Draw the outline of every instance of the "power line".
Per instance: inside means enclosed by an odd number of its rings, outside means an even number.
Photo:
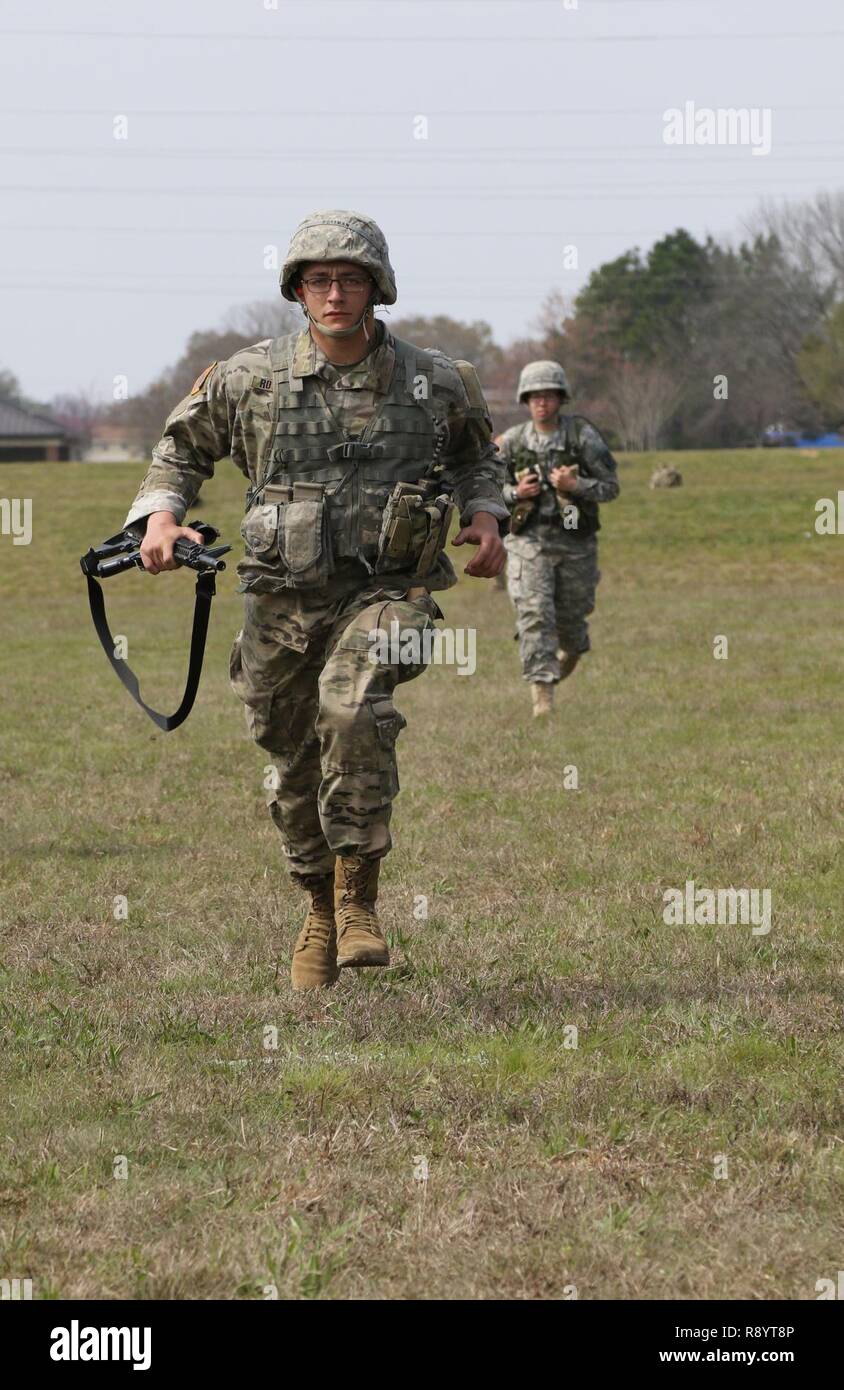
[[[399,116],[406,118],[417,108],[344,109],[290,108],[140,108],[122,106],[119,114],[168,118],[183,117],[211,118],[297,116],[338,118]],[[429,116],[475,116],[509,118],[516,116],[536,117],[565,116],[618,116],[641,115],[653,117],[655,107],[594,108],[582,107],[558,108],[438,108],[427,107],[422,114]],[[0,107],[0,115],[49,116],[115,116],[118,107],[80,108]],[[776,102],[776,112],[809,112],[844,111],[844,104],[831,103],[787,105]]]
[[[699,181],[683,183],[673,180],[658,183],[638,181],[635,187],[642,191],[628,194],[620,191],[618,183],[604,184],[597,183],[559,192],[542,187],[537,188],[509,185],[505,188],[476,189],[459,186],[452,188],[424,188],[409,189],[355,187],[354,195],[400,199],[440,197],[453,200],[492,199],[503,202],[508,198],[526,196],[538,201],[580,201],[595,198],[627,200],[672,193],[679,188],[699,191],[685,193],[684,197],[733,197],[745,192],[781,196],[764,181],[749,183],[746,178],[738,178],[725,191],[713,185],[703,189]],[[277,193],[265,188],[241,187],[188,188],[179,186],[43,185],[0,184],[0,192],[19,193],[125,196],[170,195],[175,199],[185,197],[213,197],[222,202],[241,197],[278,199],[293,197],[300,198],[325,196],[321,188],[287,189]],[[791,187],[817,187],[817,180],[792,180]],[[592,192],[603,188],[614,190],[606,194]]]
[[[77,268],[72,271],[73,275],[98,280],[115,278],[122,282],[134,280],[159,282],[166,279],[199,281],[207,285],[220,282],[234,285],[235,281],[255,282],[259,277],[264,287],[277,288],[276,272],[255,270],[241,275],[229,273],[217,274],[206,272],[185,272],[178,270],[136,271],[118,267],[114,269],[81,270]],[[401,275],[402,284],[425,288],[431,284],[461,286],[485,282],[475,274],[463,274],[451,279],[435,271],[423,278]],[[692,285],[709,272],[701,268],[690,268],[685,270],[659,273],[659,288],[668,285]],[[7,269],[26,275],[43,275],[40,267],[14,267],[7,265]],[[535,284],[522,275],[519,283],[534,289]],[[647,267],[636,265],[630,271],[634,276],[641,271],[647,272]],[[58,283],[64,283],[64,272]],[[498,283],[493,277],[488,283]],[[543,276],[542,284],[547,283]],[[272,273],[272,280],[267,278]]]
[[[681,4],[710,4],[713,0],[589,0],[590,6],[596,5],[653,4],[669,3],[673,6]],[[390,0],[391,6],[399,4],[419,4],[427,8],[432,4],[447,4],[452,6],[456,3],[475,3],[484,5],[498,3],[514,4],[514,0]],[[331,3],[342,4],[348,9],[349,0],[303,0],[311,9],[315,3]],[[559,8],[560,0],[520,0],[520,4],[552,4]],[[767,3],[767,0],[745,0],[746,3]],[[735,4],[737,0],[726,0],[726,3]],[[289,6],[290,0],[285,0]]]
[[[205,285],[220,283],[235,285],[238,281],[256,283],[259,279],[263,286],[276,292],[278,271],[255,270],[240,274],[227,272],[220,274],[170,269],[165,271],[149,271],[125,270],[122,266],[111,269],[98,268],[94,270],[72,269],[74,277],[96,280],[115,278],[122,283],[127,281],[158,282],[169,279],[200,282]],[[411,276],[402,276],[402,285],[411,284],[423,288],[432,283],[453,285],[459,288],[467,283],[485,283],[474,271],[471,275],[444,276],[436,273],[422,278]],[[39,266],[15,267],[6,262],[5,267],[7,271],[22,275],[42,276],[42,271]],[[660,276],[660,284],[672,282],[689,283],[689,274],[680,272]],[[533,287],[527,277],[520,277],[520,283]],[[490,284],[497,283],[493,272],[488,279]],[[62,274],[57,283],[65,282]]]
[[[130,226],[99,226],[51,222],[36,224],[0,224],[0,231],[13,231],[80,232],[88,235],[123,234],[138,235],[161,234],[169,237],[178,235],[203,236],[260,236],[277,235],[279,230],[268,227],[256,228],[223,228],[205,225],[189,226],[144,226],[137,224]],[[417,229],[397,231],[390,229],[390,241],[402,238],[433,238],[439,240],[454,238],[487,239],[546,237],[560,239],[564,236],[619,236],[619,228],[607,229],[576,230],[566,228],[564,234],[559,230],[537,230],[524,228],[516,231],[450,230],[425,231]],[[624,236],[659,236],[664,234],[664,228],[624,229]]]
[[[210,291],[198,288],[139,286],[92,285],[84,283],[65,282],[49,286],[40,279],[29,285],[18,282],[0,284],[1,291],[33,293],[40,291],[51,295],[67,293],[84,294],[107,294],[113,298],[116,294],[125,295],[145,295],[161,294],[170,297],[201,297],[208,300]],[[533,295],[515,294],[496,290],[480,294],[447,292],[449,303],[474,302],[489,304],[490,300],[523,303],[534,303],[538,294],[547,294],[553,286],[549,285]],[[242,295],[242,289],[233,289],[231,294]]]
[[[774,33],[763,31],[740,33],[703,31],[691,33],[669,33],[561,36],[544,34],[540,35],[431,34],[413,35],[332,34],[318,33],[243,33],[220,31],[154,31],[62,30],[2,29],[0,36],[8,38],[67,39],[133,39],[168,43],[173,41],[262,42],[308,43],[318,37],[320,45],[333,44],[457,44],[463,42],[476,46],[480,44],[561,44],[570,46],[623,43],[727,41],[790,41],[809,40],[813,42],[844,37],[844,30],[788,31]]]
[[[523,154],[517,149],[484,148],[483,153],[468,147],[464,150],[426,151],[412,154],[399,152],[393,147],[389,152],[360,154],[354,151],[291,151],[287,149],[244,153],[237,149],[147,149],[14,146],[0,146],[0,156],[26,156],[104,158],[117,162],[136,159],[213,160],[257,161],[274,160],[283,163],[302,161],[313,163],[394,163],[407,164],[410,158],[417,158],[420,165],[477,163],[494,165],[503,163],[542,164],[550,162],[582,163],[586,164],[625,163],[647,164],[659,160],[680,163],[706,164],[708,155],[713,166],[727,154],[735,161],[746,157],[749,145],[699,146],[699,153],[687,155],[675,153],[676,146],[668,146],[655,141],[652,145],[626,147],[619,155],[572,154],[549,150],[539,154]],[[839,140],[777,142],[766,159],[773,163],[844,162],[844,141]],[[800,147],[805,144],[824,146],[843,146],[841,155],[798,155],[785,159],[775,158],[779,149]],[[654,152],[646,156],[630,156],[629,149],[650,149]],[[582,148],[602,150],[602,145]]]

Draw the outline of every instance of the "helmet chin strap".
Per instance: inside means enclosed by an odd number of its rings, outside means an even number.
[[[367,305],[360,319],[352,325],[344,328],[335,327],[324,323],[311,314],[304,302],[300,301],[306,319],[316,327],[320,333],[330,338],[344,339],[355,335],[362,326],[367,343],[370,341],[370,335],[367,330],[366,321],[368,315],[375,306],[371,303]]]

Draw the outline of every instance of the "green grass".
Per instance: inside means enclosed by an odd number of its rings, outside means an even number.
[[[34,540],[25,548],[0,535],[5,734],[0,755],[0,1078],[5,1102],[0,1164],[0,1276],[33,1278],[35,1297],[262,1298],[270,1285],[284,1298],[562,1298],[745,1298],[814,1299],[816,1279],[834,1277],[842,1262],[841,917],[844,894],[843,538],[814,534],[815,500],[836,496],[844,471],[841,453],[744,452],[676,455],[684,488],[648,491],[655,455],[624,460],[621,499],[605,510],[594,650],[560,692],[553,722],[534,728],[517,661],[509,599],[490,584],[467,580],[441,598],[448,624],[478,628],[477,675],[436,667],[398,693],[410,725],[399,741],[401,784],[381,897],[395,965],[387,972],[358,972],[321,997],[292,995],[287,968],[304,901],[287,883],[261,787],[265,757],[250,741],[227,681],[227,652],[240,620],[233,565],[221,579],[199,699],[188,724],[170,737],[157,732],[114,681],[91,629],[78,555],[120,525],[142,469],[124,465],[25,465],[0,468],[1,495],[33,498]],[[174,709],[182,689],[192,605],[191,577],[131,574],[108,588],[110,618],[153,705]],[[738,926],[665,927],[661,894],[690,878],[702,885],[771,888],[774,929],[765,937]],[[222,464],[198,511],[236,541],[243,487],[239,473]],[[580,790],[563,790],[563,768],[577,766]],[[712,658],[717,634],[729,638],[728,660]],[[428,920],[413,916],[416,895],[428,896]],[[115,896],[128,897],[128,920],[114,918]],[[728,1177],[714,1178],[716,1155],[727,1155]],[[117,1155],[129,1162],[126,1180],[113,1176]]]

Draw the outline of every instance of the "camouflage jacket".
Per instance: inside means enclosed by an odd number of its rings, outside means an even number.
[[[464,525],[481,509],[497,517],[504,532],[510,517],[502,496],[488,410],[473,367],[434,350],[423,350],[394,338],[381,322],[380,341],[362,361],[349,367],[330,364],[307,329],[280,339],[262,341],[207,369],[172,413],[127,518],[127,526],[158,510],[170,510],[181,523],[204,481],[213,475],[215,462],[229,455],[250,483],[250,504],[261,503],[266,483],[314,480],[339,493],[330,507],[332,527],[338,532],[340,564],[371,561],[385,502],[395,482],[422,475],[436,454],[438,490],[452,494]],[[277,588],[283,584],[283,564],[269,542],[270,506],[253,506],[251,524],[244,523],[248,559],[238,568],[246,588]],[[349,487],[347,461],[329,463],[345,440],[378,439],[379,465],[362,465]],[[429,587],[450,587],[455,574],[443,556]],[[355,517],[355,534],[348,533],[348,516]]]
[[[560,416],[553,433],[541,433],[530,420],[505,431],[499,443],[500,476],[503,496],[511,509],[515,506],[518,475],[525,469],[537,470],[546,484],[548,473],[558,466],[576,464],[579,470],[573,491],[560,495],[549,485],[543,486],[533,512],[521,534],[548,537],[558,534],[564,528],[571,538],[587,539],[599,529],[598,504],[613,500],[619,493],[615,459],[597,428],[582,416]],[[571,528],[563,521],[563,512],[567,505],[573,511]]]

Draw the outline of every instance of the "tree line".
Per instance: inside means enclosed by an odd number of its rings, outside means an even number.
[[[523,417],[512,396],[522,364],[536,357],[562,361],[572,382],[575,408],[598,421],[614,445],[628,450],[756,445],[766,427],[780,422],[792,430],[814,434],[844,425],[844,191],[796,204],[762,204],[741,241],[697,240],[682,227],[659,239],[646,253],[635,247],[598,267],[572,301],[551,289],[530,334],[506,346],[498,345],[487,321],[463,322],[447,316],[385,317],[395,335],[473,362],[488,395],[497,432]],[[105,420],[122,425],[148,451],[160,436],[165,417],[209,362],[225,359],[242,346],[302,326],[300,313],[283,302],[242,305],[220,328],[195,331],[178,361],[164,369],[145,391],[105,407],[81,393],[54,398],[48,409],[82,442]],[[0,370],[0,398],[20,396],[13,374]]]

